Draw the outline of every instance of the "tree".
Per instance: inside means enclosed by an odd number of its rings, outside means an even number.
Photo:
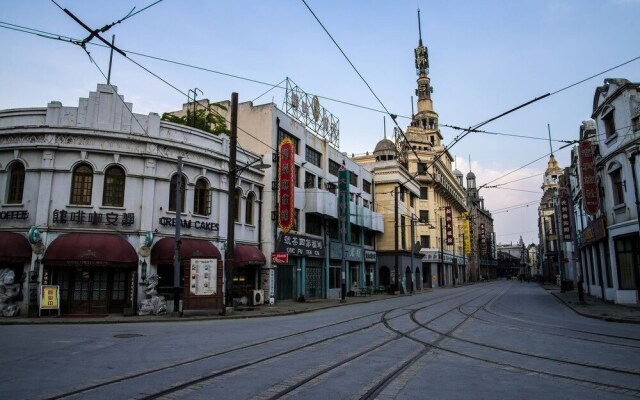
[[[228,135],[231,131],[227,128],[226,119],[215,108],[226,111],[227,109],[224,105],[217,103],[207,103],[206,105],[199,102],[198,105],[198,109],[194,112],[188,106],[186,116],[178,116],[172,113],[163,113],[162,120],[193,127],[217,135],[223,133]]]

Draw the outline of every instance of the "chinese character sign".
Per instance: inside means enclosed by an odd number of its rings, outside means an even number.
[[[595,165],[593,143],[586,141],[582,141],[579,145],[579,157],[581,181],[583,204],[585,212],[591,215],[595,215],[599,207],[599,197],[597,183],[596,169]]]
[[[343,167],[338,172],[338,213],[340,236],[345,241],[350,233],[350,172]]]
[[[445,216],[446,244],[449,245],[453,245],[454,243],[453,230],[453,219],[452,210],[450,206],[446,206],[448,207],[445,207]]]
[[[463,250],[465,254],[470,254],[471,252],[471,239],[470,228],[469,213],[467,212],[463,212],[462,215],[462,226],[464,238],[464,250]]]
[[[278,177],[279,184],[278,189],[278,226],[284,233],[288,233],[294,225],[295,221],[294,195],[295,179],[295,148],[292,140],[288,138],[284,138],[280,143],[279,148],[279,154]]]
[[[569,195],[567,187],[559,187],[559,208],[561,225],[560,234],[563,242],[570,242],[572,239],[572,230],[571,219],[570,215],[571,211]]]
[[[485,224],[481,223],[479,227],[480,243],[480,250],[482,255],[486,257],[487,251],[487,244],[486,235]]]
[[[40,309],[59,309],[59,286],[55,285],[41,285]]]

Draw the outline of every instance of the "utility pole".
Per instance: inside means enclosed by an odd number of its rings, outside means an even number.
[[[444,280],[442,276],[444,273],[445,268],[444,267],[444,253],[443,246],[444,248],[443,231],[443,221],[441,216],[440,219],[440,252],[441,268],[439,272],[439,281],[442,280],[443,287],[444,285]]]
[[[399,217],[398,213],[399,203],[399,193],[400,186],[397,186],[394,190],[394,209],[395,207],[394,216],[394,232],[395,254],[395,269],[394,267],[395,275],[395,282],[396,290],[400,292],[399,269],[399,253],[398,255],[399,247],[399,238],[398,240],[399,228],[398,226],[399,222]]]
[[[228,213],[227,220],[227,238],[225,268],[224,279],[225,277],[225,301],[223,307],[223,315],[227,315],[227,307],[233,307],[231,293],[233,276],[232,275],[233,271],[235,243],[235,226],[236,204],[235,197],[236,171],[237,128],[238,112],[237,114],[238,102],[238,93],[232,91],[231,98],[230,138],[229,171],[227,209]]]
[[[174,285],[174,312],[179,313],[180,291],[181,281],[180,276],[181,262],[180,258],[181,244],[181,222],[182,200],[182,170],[183,164],[182,157],[178,156],[175,194],[176,198],[176,214],[175,237],[174,266],[174,277],[173,281]]]

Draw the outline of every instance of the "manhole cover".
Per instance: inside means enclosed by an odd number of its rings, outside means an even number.
[[[117,334],[113,336],[116,338],[128,338],[139,337],[143,336],[142,334],[134,333],[125,333],[123,334]]]

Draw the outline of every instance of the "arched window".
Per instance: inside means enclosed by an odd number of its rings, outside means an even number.
[[[125,182],[126,178],[124,171],[120,166],[111,166],[106,171],[104,181],[102,205],[107,206],[123,207],[124,205]]]
[[[177,181],[178,175],[174,174],[171,179],[170,185],[169,202],[169,211],[176,211],[177,207],[176,206],[176,199],[177,201],[176,195]],[[185,189],[187,181],[185,176],[183,174],[181,181],[180,194],[181,192],[181,212],[184,212],[185,208]]]
[[[255,196],[256,198],[255,193],[251,192],[247,197],[245,203],[246,207],[245,208],[245,223],[251,225],[255,224],[254,223],[254,212]]]
[[[196,181],[195,188],[193,210],[194,214],[203,215],[207,216],[211,214],[211,192],[205,179],[201,178]]]
[[[11,167],[9,177],[8,187],[7,194],[8,192],[7,201],[8,204],[18,204],[22,203],[24,187],[25,175],[25,169],[23,164],[19,162],[15,162]]]
[[[92,199],[93,169],[88,164],[81,164],[76,166],[73,172],[72,177],[71,193],[70,198],[70,203],[76,205],[91,205]]]
[[[240,222],[241,210],[241,204],[242,194],[240,189],[236,189],[235,192],[235,206],[236,206],[234,222]]]

